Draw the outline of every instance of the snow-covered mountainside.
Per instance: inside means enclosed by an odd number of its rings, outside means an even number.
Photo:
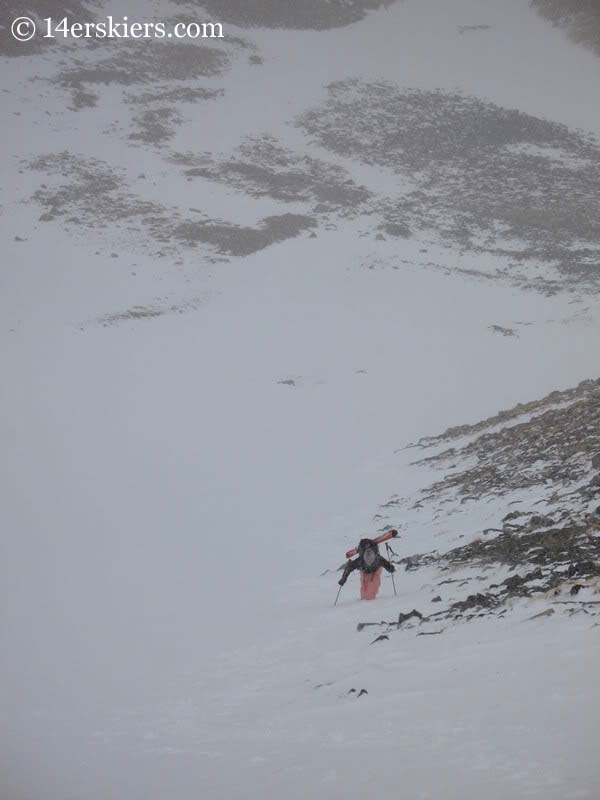
[[[0,10],[0,55],[2,110],[0,324],[1,335],[0,800],[190,800],[197,798],[395,798],[596,800],[600,787],[596,732],[600,566],[599,200],[600,172],[600,15],[594,3],[554,0],[253,0],[129,0],[7,0]],[[166,26],[222,22],[223,38],[44,38],[45,18],[98,25],[108,18]],[[361,602],[353,575],[334,604],[345,550],[390,526],[400,531],[377,601]],[[38,24],[37,37],[17,43],[10,25],[24,15]]]

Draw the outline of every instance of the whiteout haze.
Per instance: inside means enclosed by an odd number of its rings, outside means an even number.
[[[598,18],[591,4],[518,0],[293,0],[152,1],[7,0],[0,10],[2,113],[0,319],[0,513],[2,610],[0,614],[1,800],[323,799],[597,800],[600,782],[597,752],[600,408],[599,398],[600,131]],[[391,528],[399,532],[379,553],[396,571],[382,571],[376,600],[360,601],[360,575],[350,574],[334,607],[347,551]],[[21,41],[10,32],[13,20],[26,17],[35,25],[20,27]]]

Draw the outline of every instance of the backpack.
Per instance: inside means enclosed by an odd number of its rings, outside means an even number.
[[[361,569],[366,572],[375,572],[380,565],[379,563],[380,559],[378,546],[372,539],[363,539],[359,542],[358,549],[358,553],[362,564]]]

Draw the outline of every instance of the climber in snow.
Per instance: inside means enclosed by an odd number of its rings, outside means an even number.
[[[353,571],[358,569],[361,573],[360,596],[362,600],[370,600],[375,599],[380,588],[382,567],[392,574],[395,570],[394,565],[379,553],[378,542],[372,539],[362,538],[357,549],[358,554],[357,558],[347,561],[341,578],[338,582],[340,587],[344,585],[348,577]],[[395,530],[392,535],[398,535]]]

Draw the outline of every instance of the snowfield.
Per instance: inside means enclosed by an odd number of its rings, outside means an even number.
[[[122,3],[11,3],[0,12],[0,60],[3,119],[0,191],[1,448],[0,793],[2,800],[141,800],[345,798],[595,800],[598,796],[598,582],[597,385],[579,382],[597,378],[600,136],[599,57],[523,0],[406,0],[398,2],[223,3],[224,41],[55,43],[20,50],[5,34],[14,15],[123,15]],[[362,537],[397,526],[395,587],[386,573],[376,602],[358,601],[358,576],[351,577],[333,607],[344,552]],[[126,12],[132,20],[219,19],[218,4],[131,0]],[[533,401],[505,418],[494,414]]]

